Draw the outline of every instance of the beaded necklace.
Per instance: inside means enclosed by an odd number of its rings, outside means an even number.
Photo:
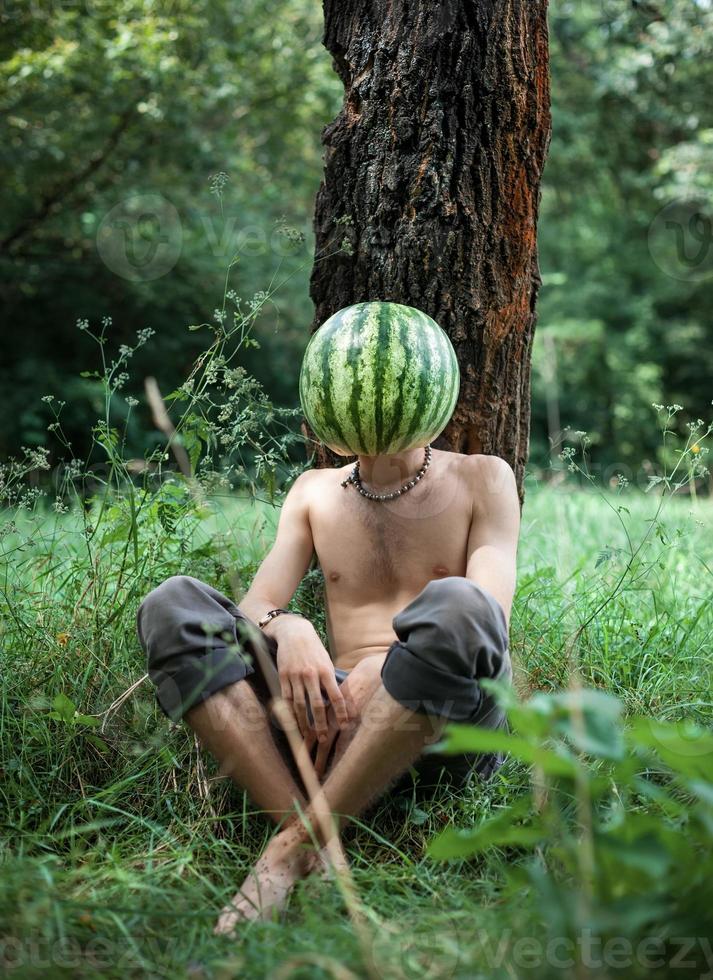
[[[429,443],[425,448],[425,457],[424,462],[417,474],[398,489],[389,493],[383,494],[378,494],[368,490],[363,486],[359,474],[359,459],[354,465],[351,475],[342,482],[341,486],[346,488],[350,483],[354,484],[359,493],[368,499],[380,501],[392,500],[406,492],[412,488],[421,480],[429,466],[431,461],[431,447]]]

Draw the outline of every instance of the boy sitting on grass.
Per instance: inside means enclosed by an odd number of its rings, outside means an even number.
[[[481,678],[511,679],[508,627],[515,582],[520,510],[514,475],[509,465],[499,457],[439,451],[425,445],[402,452],[372,456],[358,454],[358,467],[308,470],[297,478],[283,503],[275,542],[238,607],[210,585],[189,576],[173,576],[145,597],[138,614],[139,633],[160,707],[173,721],[184,719],[237,785],[281,827],[218,920],[217,933],[232,933],[238,922],[267,916],[284,905],[296,880],[323,867],[319,826],[316,848],[295,804],[312,816],[283,731],[264,708],[270,692],[242,623],[248,620],[261,628],[277,668],[281,692],[312,755],[329,806],[340,821],[359,813],[413,766],[424,785],[446,777],[460,786],[474,773],[486,779],[503,760],[498,756],[422,754],[449,720],[498,728],[505,722],[501,711],[479,685]],[[329,653],[308,619],[285,611],[315,554],[324,573]]]

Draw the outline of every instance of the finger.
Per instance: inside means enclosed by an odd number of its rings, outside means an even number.
[[[349,677],[340,686],[340,692],[345,701],[349,715],[349,724],[357,718],[360,712],[354,699],[350,684],[349,683]]]
[[[329,704],[325,705],[327,729],[327,746],[329,746],[329,736],[332,731],[339,731],[334,714]],[[319,741],[317,729],[313,726],[310,733],[311,737],[310,744],[312,748],[321,746],[323,743]]]
[[[326,670],[322,676],[322,685],[334,710],[335,715],[340,727],[344,727],[348,723],[350,715],[349,706],[339,686],[333,673]]]
[[[290,681],[287,675],[278,674],[282,699],[288,702],[290,708],[293,697],[292,696],[292,689]]]
[[[293,704],[295,716],[303,739],[311,729],[307,716],[305,690],[300,681],[294,681],[292,684]]]
[[[314,678],[309,678],[306,683],[310,701],[310,705],[315,724],[314,724],[318,737],[321,741],[325,739],[327,734],[328,728],[326,710],[318,678],[315,674]]]
[[[291,729],[300,728],[298,719],[294,704],[292,688],[289,678],[286,677],[280,680],[281,691],[280,696],[288,710],[288,715],[285,719],[284,715],[280,715],[278,720],[281,728],[285,731],[287,726]],[[274,711],[273,707],[273,714],[278,717]]]
[[[329,731],[325,740],[319,743],[315,763],[315,770],[320,779],[326,771],[327,762],[334,740],[339,730],[336,726],[332,726]]]

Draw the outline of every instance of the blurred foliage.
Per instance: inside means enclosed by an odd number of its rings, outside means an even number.
[[[62,426],[76,453],[82,454],[103,396],[97,380],[79,375],[96,367],[89,340],[74,322],[113,317],[108,343],[116,350],[148,326],[156,335],[135,357],[134,381],[125,392],[137,396],[141,377],[155,373],[164,392],[183,382],[204,344],[187,326],[204,322],[224,294],[226,269],[237,254],[228,283],[242,298],[270,290],[253,333],[260,346],[242,350],[241,362],[278,405],[295,406],[298,369],[312,314],[307,285],[312,259],[311,214],[321,171],[320,131],[341,105],[341,88],[321,43],[321,11],[306,0],[213,0],[196,4],[183,0],[79,0],[75,3],[9,1],[0,14],[1,133],[0,288],[7,326],[0,340],[0,455],[44,443],[50,416],[40,398],[48,393],[67,402]],[[557,452],[563,427],[590,432],[592,464],[602,479],[658,452],[659,438],[652,402],[684,404],[680,421],[708,415],[713,359],[709,311],[713,297],[713,178],[713,78],[709,69],[713,35],[713,10],[707,0],[552,0],[550,14],[554,130],[542,197],[540,232],[542,286],[533,363],[532,464],[548,465],[550,432]],[[117,208],[138,212],[147,193],[177,211],[180,254],[168,273],[153,278],[109,269],[96,249],[103,225]],[[142,398],[129,433],[137,456],[149,447],[152,429]],[[156,232],[150,222],[132,229],[132,247],[142,249]],[[672,201],[685,215],[661,213]]]
[[[533,463],[547,460],[548,400],[551,432],[568,425],[592,435],[592,457],[602,478],[609,479],[622,469],[630,479],[637,474],[636,461],[655,457],[659,444],[651,402],[683,404],[682,424],[708,414],[713,373],[713,333],[709,314],[713,297],[713,78],[709,69],[713,44],[713,9],[708,0],[553,0],[550,9],[553,121],[553,137],[543,185],[539,242],[543,284],[533,362]],[[687,208],[698,214],[698,224],[688,225]]]
[[[91,344],[74,326],[78,317],[93,322],[112,316],[111,346],[130,343],[139,328],[150,327],[157,333],[149,348],[137,357],[136,378],[155,373],[165,392],[185,379],[204,339],[186,330],[221,303],[227,265],[238,255],[229,283],[243,298],[268,288],[275,278],[287,280],[265,308],[255,333],[262,351],[245,350],[241,360],[280,403],[294,405],[295,351],[305,342],[312,313],[306,287],[312,259],[309,245],[313,201],[321,171],[320,128],[333,116],[341,91],[321,44],[321,11],[305,0],[213,0],[209,3],[139,0],[66,4],[39,2],[4,5],[0,60],[2,133],[0,160],[5,173],[0,230],[0,285],[8,326],[0,342],[0,380],[4,393],[0,417],[0,454],[44,441],[47,417],[39,398],[46,392],[65,399],[64,429],[80,454],[102,400],[100,387],[76,375],[96,366]],[[140,194],[162,195],[180,214],[181,252],[169,275],[134,281],[107,268],[97,250],[97,234],[105,215]],[[136,451],[141,451],[144,421],[135,431]]]
[[[523,705],[512,692],[485,680],[484,686],[498,693],[506,704],[511,732],[487,730],[478,726],[450,726],[441,749],[447,752],[504,751],[535,768],[529,792],[468,829],[446,828],[429,846],[430,855],[438,860],[480,856],[496,847],[516,848],[533,854],[529,861],[514,863],[508,870],[504,899],[519,908],[519,936],[507,936],[513,952],[518,953],[517,939],[538,936],[526,976],[549,978],[556,974],[554,967],[569,966],[565,976],[609,976],[623,966],[627,977],[668,977],[678,974],[677,955],[685,935],[690,957],[686,967],[704,971],[708,952],[701,938],[711,934],[710,887],[713,822],[713,733],[689,722],[660,722],[644,715],[623,721],[623,703],[605,691],[577,686],[555,693],[537,693]],[[566,964],[553,958],[557,946],[568,954]],[[595,946],[603,955],[597,965],[591,961]],[[547,841],[549,860],[544,860],[541,845]]]

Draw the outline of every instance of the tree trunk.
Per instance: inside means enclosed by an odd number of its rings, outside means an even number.
[[[520,494],[528,450],[530,415],[530,361],[539,278],[536,243],[540,180],[550,136],[547,0],[324,0],[325,43],[345,88],[344,106],[336,119],[323,130],[325,169],[315,208],[316,253],[310,292],[315,305],[314,330],[338,309],[366,300],[398,301],[426,311],[445,329],[455,347],[461,369],[461,396],[450,423],[433,446],[452,451],[501,455],[514,467]],[[312,461],[318,466],[345,462],[321,445]]]

